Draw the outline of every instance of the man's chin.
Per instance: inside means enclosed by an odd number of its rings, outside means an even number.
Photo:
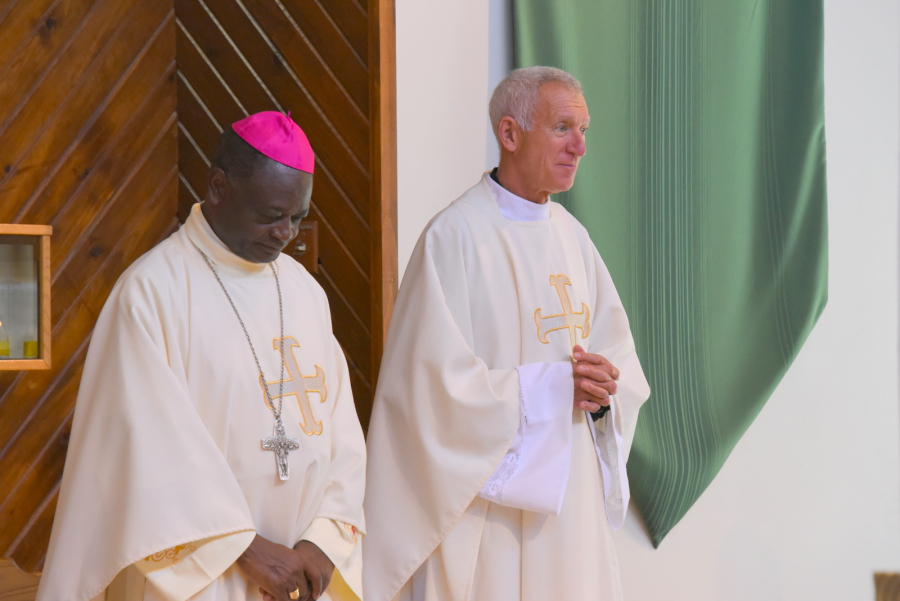
[[[275,261],[281,253],[280,249],[277,251],[272,251],[272,253],[256,262],[265,263],[270,263]]]
[[[555,190],[554,194],[568,191],[572,188],[574,184],[575,178],[573,173],[571,177],[566,178],[562,178],[556,182]]]
[[[576,174],[577,170],[577,166],[573,168],[560,166],[560,169],[555,174],[555,179],[554,183],[555,193],[568,191],[574,184]]]
[[[281,249],[276,250],[265,246],[261,246],[239,255],[241,258],[254,263],[270,263],[276,260],[281,253]]]

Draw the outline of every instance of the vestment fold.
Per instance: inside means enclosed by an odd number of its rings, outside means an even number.
[[[274,277],[268,265],[247,263],[229,251],[214,235],[197,204],[185,226],[132,265],[118,281],[99,318],[88,353],[77,402],[57,513],[38,599],[49,601],[85,601],[99,595],[119,573],[138,562],[143,571],[154,561],[175,566],[201,545],[213,545],[224,536],[244,536],[240,545],[226,545],[228,558],[199,554],[198,571],[209,571],[177,595],[205,601],[261,599],[259,591],[233,563],[252,539],[252,532],[289,547],[296,543],[316,518],[334,519],[353,529],[351,547],[365,530],[362,512],[365,448],[352,397],[345,358],[331,331],[330,315],[324,292],[299,264],[283,254],[275,262],[284,299],[284,356],[280,353],[279,310]],[[279,482],[273,452],[261,449],[261,438],[272,434],[274,418],[263,393],[258,371],[241,326],[200,251],[210,258],[238,308],[274,395],[280,390],[278,374],[284,369],[283,415],[288,435],[300,440],[300,449],[289,454],[291,478]],[[358,552],[354,567],[341,576],[360,594]],[[148,576],[146,583],[120,588],[139,591],[143,585],[149,593],[155,578]]]
[[[492,598],[485,591],[491,578],[477,577],[493,515],[508,515],[517,532],[513,583],[503,576],[510,592],[540,577],[556,583],[571,580],[561,592],[580,595],[596,581],[596,570],[611,569],[615,561],[603,504],[604,494],[600,466],[585,413],[573,410],[572,390],[561,391],[559,401],[571,407],[573,467],[559,517],[501,506],[476,496],[510,449],[519,425],[520,389],[517,368],[526,364],[567,361],[575,343],[605,356],[622,371],[614,401],[626,439],[616,450],[626,457],[638,410],[650,393],[634,348],[626,316],[609,274],[585,231],[559,204],[551,203],[549,220],[514,222],[502,216],[485,178],[434,218],[420,238],[404,276],[384,354],[368,438],[369,457],[366,499],[369,535],[364,544],[364,582],[368,601],[387,601],[403,590],[415,599],[459,601]],[[545,544],[571,546],[570,558],[584,552],[584,565],[567,566],[563,556],[537,552]],[[616,576],[600,599],[615,599],[618,581]]]

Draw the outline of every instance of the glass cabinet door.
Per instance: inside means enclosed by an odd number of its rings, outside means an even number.
[[[50,299],[50,241],[53,227],[45,225],[11,224],[0,224],[0,370],[50,369],[51,326]]]
[[[40,236],[1,235],[0,240],[0,360],[21,359],[37,359],[40,355],[39,314]]]

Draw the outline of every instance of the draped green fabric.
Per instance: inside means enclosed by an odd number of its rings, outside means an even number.
[[[827,241],[823,88],[823,8],[821,0],[514,0],[517,66],[552,65],[570,72],[582,81],[591,117],[587,154],[581,162],[575,187],[558,199],[586,226],[610,269],[628,313],[653,394],[641,414],[628,470],[633,497],[657,546],[705,490],[788,369],[824,307],[827,293]]]

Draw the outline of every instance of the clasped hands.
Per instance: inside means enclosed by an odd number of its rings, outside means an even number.
[[[251,544],[237,560],[238,564],[250,580],[258,585],[265,601],[308,601],[318,599],[328,586],[334,570],[334,565],[320,548],[311,542],[304,540],[297,543],[292,549],[265,539],[257,534]],[[292,597],[292,592],[298,596]]]
[[[580,345],[576,345],[573,350],[574,404],[576,409],[591,412],[598,412],[601,406],[608,406],[610,402],[609,397],[617,392],[616,380],[620,377],[619,370],[615,367],[603,356],[586,352]]]

